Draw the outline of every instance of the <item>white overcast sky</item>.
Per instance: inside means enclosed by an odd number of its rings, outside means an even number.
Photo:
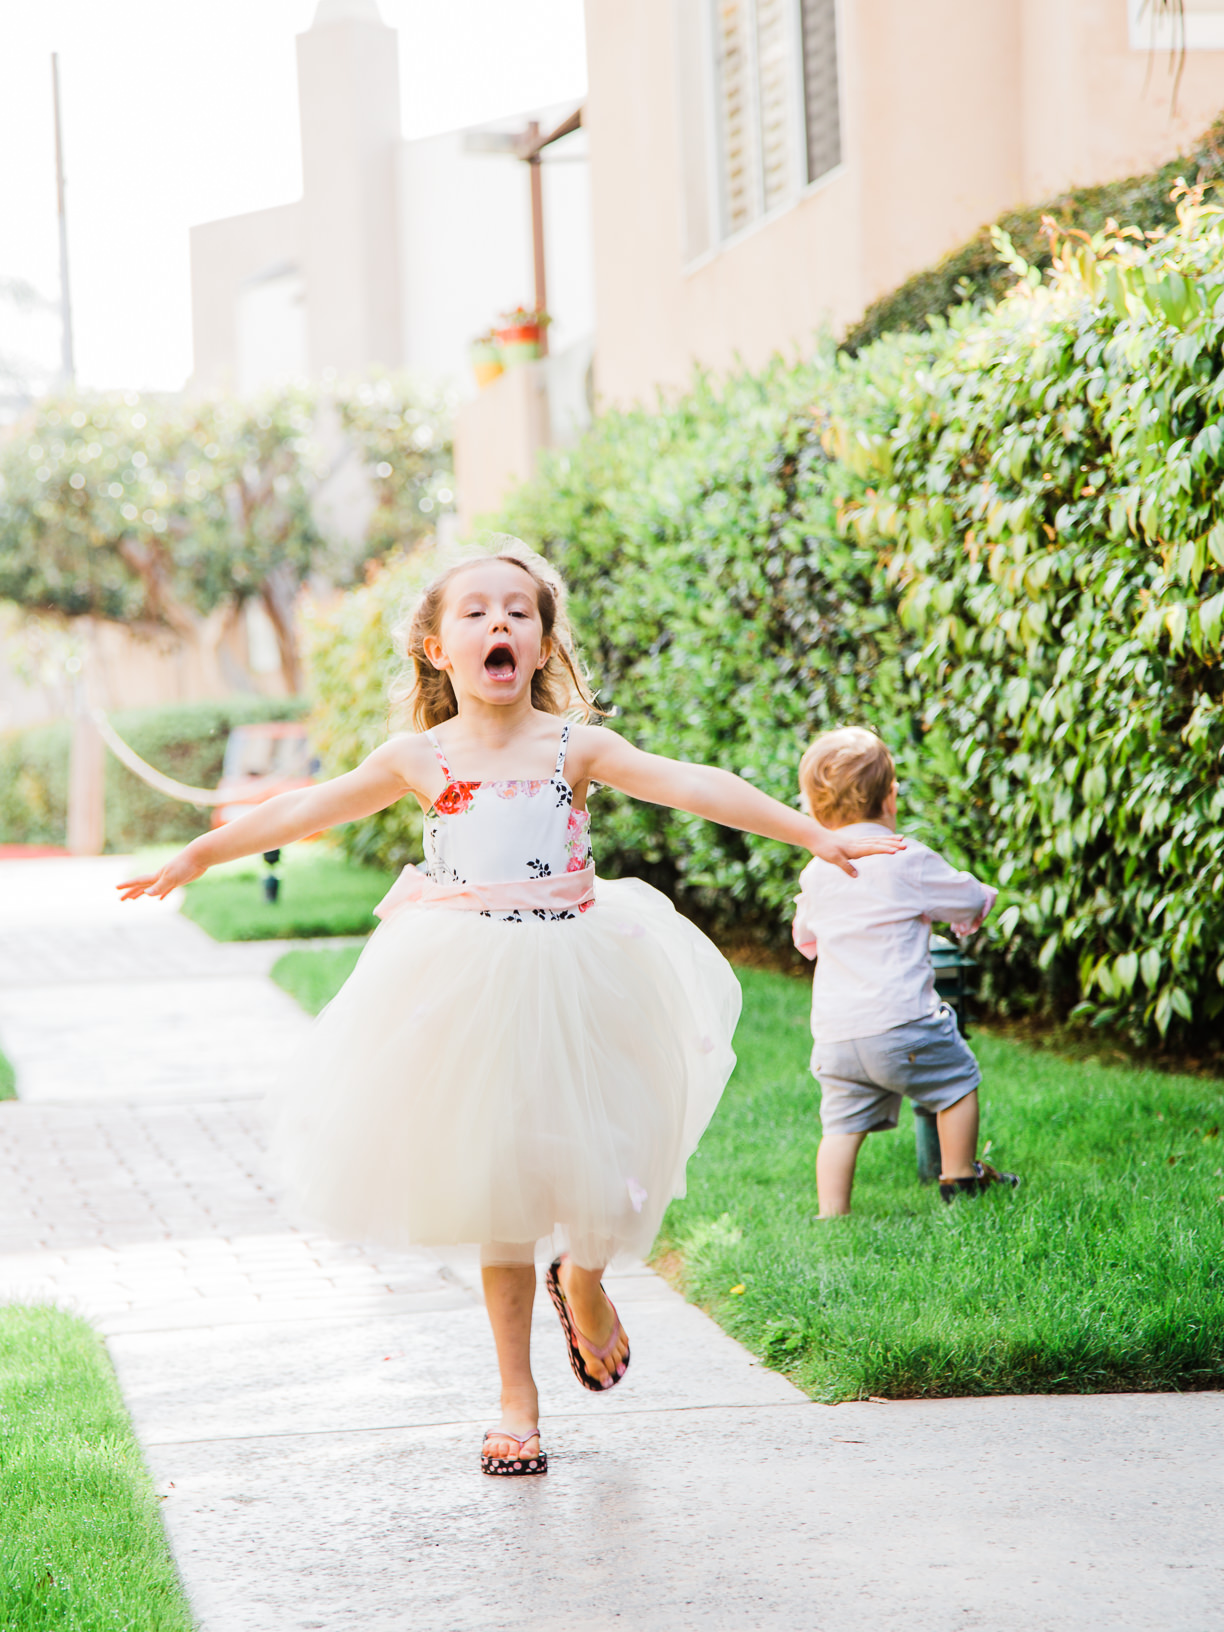
[[[89,388],[178,389],[191,369],[188,229],[192,224],[296,199],[301,192],[294,35],[310,26],[317,0],[0,0],[0,278],[24,278],[46,296],[59,296],[50,53],[59,52],[78,383]],[[586,84],[582,0],[378,0],[384,22],[398,30],[404,135],[411,138],[583,96]],[[0,302],[0,350],[59,349],[52,320],[31,325]]]

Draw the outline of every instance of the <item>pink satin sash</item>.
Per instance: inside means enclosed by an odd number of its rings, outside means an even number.
[[[424,906],[480,912],[551,910],[555,911],[574,910],[595,898],[595,869],[592,864],[579,871],[536,879],[483,883],[439,884],[415,865],[409,864],[374,911],[384,921],[406,906]]]

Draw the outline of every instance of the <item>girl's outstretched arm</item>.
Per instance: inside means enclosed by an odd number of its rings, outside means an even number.
[[[192,881],[218,863],[271,850],[383,809],[414,789],[418,762],[427,775],[430,761],[418,752],[416,738],[396,738],[378,748],[355,770],[317,785],[277,795],[232,821],[195,839],[154,875],[128,880],[118,886],[122,899],[129,900],[146,895],[162,898],[175,888]]]
[[[904,839],[891,834],[852,838],[823,827],[812,818],[776,800],[733,773],[705,765],[676,761],[639,750],[607,728],[583,728],[581,742],[584,775],[638,799],[687,811],[712,821],[801,847],[857,877],[852,858],[904,848]]]

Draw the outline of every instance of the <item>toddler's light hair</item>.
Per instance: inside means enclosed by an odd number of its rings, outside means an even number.
[[[534,708],[585,722],[601,714],[576,654],[566,609],[564,582],[548,562],[512,535],[495,535],[489,542],[493,548],[467,550],[429,582],[406,617],[392,633],[404,666],[389,690],[393,723],[410,722],[412,729],[421,733],[458,714],[458,705],[449,675],[433,666],[424,650],[425,639],[438,634],[450,583],[461,572],[486,562],[503,561],[517,566],[533,581],[545,639],[551,640],[551,652],[544,666],[533,674],[531,693]]]
[[[822,734],[804,754],[799,767],[799,783],[813,816],[819,823],[842,825],[878,818],[895,779],[895,765],[889,750],[875,734],[861,727],[847,727]]]

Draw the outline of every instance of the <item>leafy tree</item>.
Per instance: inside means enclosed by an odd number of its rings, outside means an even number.
[[[350,771],[386,739],[393,725],[388,708],[388,687],[399,665],[394,648],[394,629],[435,565],[428,550],[422,550],[371,570],[369,581],[341,597],[309,606],[306,619],[306,657],[312,706],[311,739],[328,777]],[[421,812],[415,800],[407,798],[340,831],[345,849],[355,860],[394,869],[421,857]]]
[[[31,611],[163,625],[190,635],[199,617],[226,606],[235,617],[249,599],[260,600],[276,632],[286,684],[295,692],[302,681],[293,607],[302,584],[312,573],[342,584],[360,575],[366,561],[414,544],[451,500],[449,435],[444,402],[423,398],[393,381],[323,396],[303,389],[283,390],[254,403],[222,398],[180,402],[129,394],[44,400],[0,450],[0,595]],[[354,459],[373,490],[373,523],[356,543],[329,536],[319,519],[319,496],[341,461]]]

